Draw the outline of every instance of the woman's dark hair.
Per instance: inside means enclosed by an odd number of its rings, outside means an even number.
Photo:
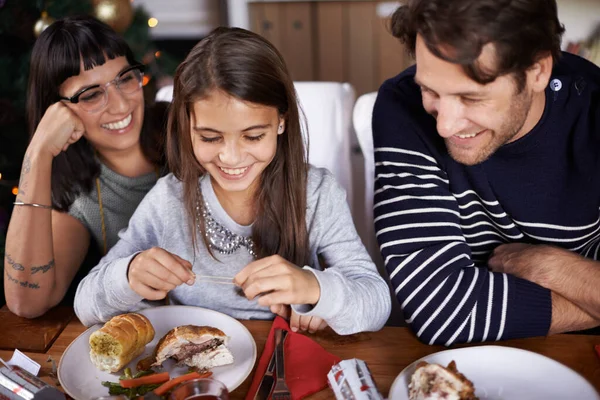
[[[112,30],[109,26],[90,16],[78,16],[57,20],[42,32],[36,41],[31,56],[28,88],[27,111],[31,139],[47,108],[59,99],[59,86],[69,78],[80,74],[81,62],[85,71],[101,65],[109,59],[125,56],[131,65],[138,64],[130,48],[124,39]],[[100,169],[93,146],[83,137],[53,159],[52,168],[52,198],[53,208],[66,212],[77,196],[82,192],[90,192],[94,178],[98,176]],[[161,117],[155,113],[146,113],[139,142],[147,159],[158,166],[164,163],[163,151],[164,141],[161,137],[161,130],[155,122]],[[152,123],[147,123],[149,118],[153,119]]]
[[[558,21],[556,0],[408,0],[407,4],[398,8],[393,15],[391,23],[392,34],[407,45],[410,52],[414,55],[417,34],[421,35],[428,49],[436,56],[450,62],[462,65],[470,78],[481,84],[492,82],[500,75],[514,74],[520,92],[525,85],[525,73],[540,57],[551,54],[555,63],[559,60],[561,53],[561,38],[565,28]],[[476,61],[487,43],[492,43],[495,47],[497,65],[494,70],[485,69]]]
[[[253,224],[253,241],[259,258],[277,254],[301,267],[310,261],[306,217],[307,152],[301,129],[296,92],[282,57],[272,44],[257,34],[242,29],[220,27],[195,46],[177,70],[174,79],[174,95],[169,114],[167,134],[167,157],[170,170],[184,183],[184,197],[195,245],[197,243],[195,221],[199,221],[202,239],[207,244],[204,234],[204,221],[202,215],[196,215],[196,204],[202,204],[202,195],[198,188],[198,180],[205,172],[194,156],[190,132],[190,119],[194,103],[216,89],[240,100],[275,108],[286,121],[284,133],[277,136],[277,147],[275,157],[262,173],[254,202],[256,209],[255,220]]]

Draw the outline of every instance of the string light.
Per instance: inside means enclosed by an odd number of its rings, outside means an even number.
[[[14,186],[12,189],[12,194],[16,196],[17,195],[18,195],[19,190],[17,186]]]
[[[150,79],[151,78],[147,75],[145,75],[144,74],[143,79],[142,85],[145,86],[149,83]]]
[[[155,55],[156,58],[160,58],[161,54],[161,53],[160,51],[156,51],[154,55]]]
[[[153,17],[148,20],[148,26],[151,28],[153,28],[157,26],[158,24],[158,20],[155,18]]]

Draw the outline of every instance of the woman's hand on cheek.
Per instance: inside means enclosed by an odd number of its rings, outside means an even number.
[[[55,157],[81,138],[84,132],[84,126],[82,121],[77,115],[61,102],[57,102],[49,107],[46,111],[36,129],[36,131],[30,145],[34,147],[38,151],[46,152]]]
[[[193,285],[196,277],[192,271],[192,265],[178,256],[158,247],[155,247],[137,254],[129,264],[128,274],[127,274],[130,287],[138,294],[148,300],[157,300],[164,299],[171,290],[184,283],[189,285]]]
[[[249,264],[234,277],[234,283],[241,287],[247,298],[251,300],[260,295],[257,303],[262,306],[272,306],[282,304],[316,304],[320,297],[320,286],[314,274],[291,263],[279,256],[275,255],[258,260]]]

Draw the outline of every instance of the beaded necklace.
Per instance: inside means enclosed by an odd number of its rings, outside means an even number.
[[[238,250],[240,247],[244,247],[250,254],[253,258],[257,257],[254,247],[253,241],[251,237],[245,237],[234,233],[215,220],[206,201],[201,205],[199,200],[200,195],[196,205],[197,219],[197,229],[201,233],[200,220],[201,215],[205,222],[205,229],[204,234],[211,249],[215,250],[221,254],[231,254]]]

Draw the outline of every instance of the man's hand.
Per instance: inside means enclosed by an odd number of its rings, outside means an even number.
[[[492,271],[506,273],[535,283],[549,289],[557,268],[564,268],[581,257],[569,251],[555,247],[546,245],[534,245],[519,243],[500,245],[494,250],[488,261],[488,265]]]
[[[488,261],[489,268],[495,272],[503,272],[532,282],[552,291],[553,298],[565,299],[588,315],[587,319],[576,318],[574,313],[569,309],[569,317],[555,314],[568,309],[564,307],[554,307],[553,314],[553,326],[556,325],[556,331],[568,331],[567,327],[578,329],[581,321],[587,324],[600,321],[600,295],[598,289],[600,282],[600,266],[597,261],[587,259],[571,251],[547,245],[534,245],[516,243],[498,246],[494,251]],[[554,320],[561,321],[561,317],[566,321],[555,324]]]
[[[600,324],[600,321],[575,304],[556,293],[552,291],[552,316],[551,325],[548,334],[552,334],[584,330],[596,327]]]

